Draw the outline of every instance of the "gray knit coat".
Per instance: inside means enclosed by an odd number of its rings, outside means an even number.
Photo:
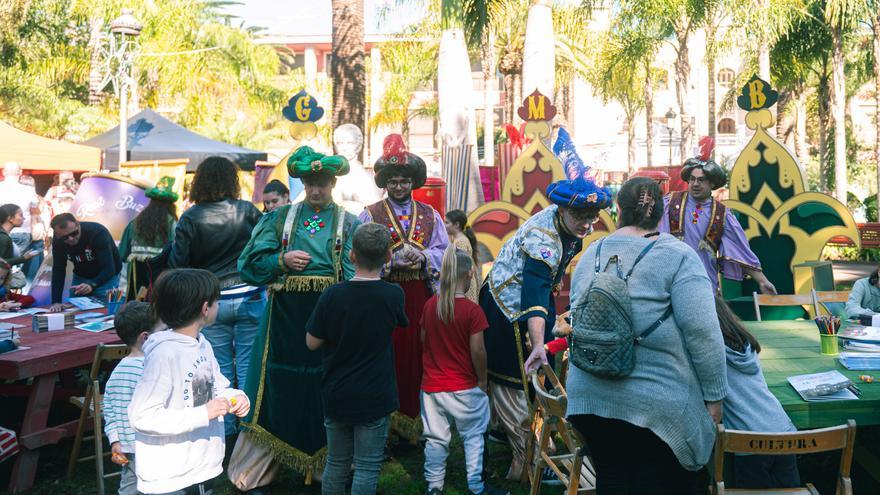
[[[632,319],[636,333],[640,333],[658,319],[671,303],[674,313],[635,349],[636,368],[627,378],[607,379],[595,376],[571,365],[566,384],[568,396],[568,416],[590,414],[625,421],[652,431],[669,446],[685,469],[695,471],[708,462],[715,439],[715,427],[705,407],[705,402],[722,400],[727,394],[725,349],[715,309],[713,291],[702,264],[693,249],[666,233],[653,238],[613,235],[606,238],[601,253],[601,268],[605,268],[608,258],[616,254],[620,256],[623,273],[627,272],[640,251],[653,239],[658,243],[638,264],[628,283],[632,304]],[[574,306],[585,293],[593,277],[597,243],[593,243],[584,253],[572,277],[571,301]]]

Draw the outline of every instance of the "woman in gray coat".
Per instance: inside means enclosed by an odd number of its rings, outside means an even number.
[[[638,255],[650,242],[657,242],[637,265],[627,284],[633,305],[631,314],[634,330],[638,335],[661,318],[671,306],[673,312],[655,330],[635,347],[635,368],[627,377],[612,379],[604,378],[571,366],[567,380],[568,419],[585,438],[597,471],[597,490],[599,494],[693,493],[697,479],[696,472],[708,462],[715,438],[715,424],[721,420],[721,402],[727,393],[725,350],[714,305],[712,287],[697,255],[690,247],[670,235],[657,233],[657,225],[663,214],[663,201],[658,184],[649,178],[634,178],[624,184],[617,198],[620,215],[618,230],[603,241],[599,262],[603,271],[610,257],[618,256],[623,273],[627,273]],[[575,307],[589,287],[594,274],[598,243],[594,243],[585,251],[572,277],[571,302]]]
[[[870,315],[880,312],[880,289],[878,281],[880,278],[880,266],[869,277],[857,280],[852,289],[845,307],[846,314],[848,318],[857,318],[861,315]]]

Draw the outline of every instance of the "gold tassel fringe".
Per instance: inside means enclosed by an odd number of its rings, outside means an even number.
[[[391,416],[391,430],[414,445],[418,442],[423,433],[423,424],[420,417],[414,418],[409,417],[399,411],[395,411]]]
[[[321,292],[336,283],[336,279],[331,276],[287,276],[284,281],[270,285],[270,289],[275,292]]]
[[[293,447],[274,436],[260,425],[252,423],[243,423],[242,427],[248,430],[254,443],[269,450],[276,460],[306,477],[306,485],[310,484],[313,474],[322,472],[327,458],[327,446],[322,448],[311,456]]]
[[[387,280],[391,282],[407,282],[419,280],[423,280],[425,278],[425,274],[419,270],[408,270],[402,271],[394,270],[388,275]]]

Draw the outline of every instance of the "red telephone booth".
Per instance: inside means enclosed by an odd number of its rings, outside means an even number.
[[[428,177],[425,184],[422,188],[413,191],[413,198],[418,201],[429,204],[438,211],[441,217],[445,219],[446,207],[446,183],[442,178]]]

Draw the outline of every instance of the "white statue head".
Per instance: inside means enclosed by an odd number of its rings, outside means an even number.
[[[4,179],[9,180],[14,182],[18,182],[21,174],[22,169],[19,163],[14,161],[10,161],[4,164],[3,171]]]
[[[353,124],[344,124],[339,126],[334,130],[333,137],[336,153],[344,157],[350,162],[360,162],[359,155],[363,145],[364,139],[363,134],[359,128]]]

